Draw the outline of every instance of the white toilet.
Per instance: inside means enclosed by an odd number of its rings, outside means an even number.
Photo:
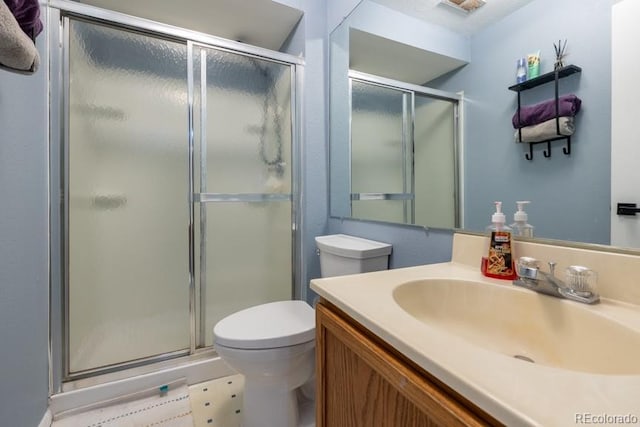
[[[273,302],[252,307],[232,314],[219,321],[214,328],[214,346],[221,358],[246,378],[243,400],[243,427],[314,427],[314,407],[309,401],[314,398],[315,344],[315,312],[306,302],[293,300]],[[366,272],[387,269],[391,245],[350,236],[340,234],[315,237],[320,256],[322,277]]]

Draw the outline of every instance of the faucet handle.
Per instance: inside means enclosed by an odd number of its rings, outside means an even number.
[[[548,262],[550,274],[553,278],[555,275],[555,268],[557,264],[555,261],[550,261]]]
[[[522,278],[533,279],[537,279],[538,269],[538,260],[534,258],[528,257],[520,257],[516,264],[517,275]]]
[[[538,268],[539,264],[539,262],[536,258],[522,256],[522,257],[518,258],[518,259],[517,263],[523,266],[523,267]]]
[[[597,275],[595,271],[583,266],[573,265],[575,266],[569,266],[566,270],[566,280],[568,288],[575,293],[582,296],[588,296],[596,293]]]

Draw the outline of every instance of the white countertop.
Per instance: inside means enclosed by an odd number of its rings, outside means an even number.
[[[584,424],[595,424],[604,416],[633,416],[640,425],[640,375],[611,375],[593,374],[522,362],[509,356],[483,348],[445,330],[424,323],[404,311],[394,300],[392,292],[399,284],[418,279],[435,278],[480,281],[493,286],[513,286],[511,282],[486,278],[475,268],[459,263],[444,263],[347,276],[311,280],[311,287],[316,293],[339,308],[421,367],[498,420],[507,425],[564,426],[578,424],[581,416]],[[624,323],[640,333],[640,311],[637,307],[606,300],[590,308]],[[598,346],[598,336],[593,336],[593,346]],[[516,292],[532,292],[517,287]]]

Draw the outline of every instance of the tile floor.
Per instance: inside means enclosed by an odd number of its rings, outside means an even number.
[[[244,379],[243,375],[233,375],[189,386],[183,380],[169,385],[166,391],[158,394],[158,389],[152,389],[98,404],[83,410],[75,410],[53,422],[52,427],[241,427],[241,416]],[[310,427],[315,426],[313,402],[304,402],[301,407],[302,415],[299,426]]]
[[[235,375],[197,384],[189,387],[194,427],[241,427],[242,396],[244,385],[244,377],[240,375]],[[299,406],[301,417],[299,421],[299,427],[315,427],[315,407],[313,401],[302,401]]]
[[[242,375],[234,375],[190,386],[189,389],[194,427],[240,427],[241,423],[242,393],[244,385],[244,379]]]

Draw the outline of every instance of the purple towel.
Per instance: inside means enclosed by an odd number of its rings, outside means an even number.
[[[520,112],[520,122],[518,122],[518,114],[517,110],[512,119],[513,127],[516,129],[527,126],[536,125],[556,117],[556,109],[555,99],[551,99],[534,105],[521,107]],[[559,97],[558,102],[558,110],[557,115],[565,117],[573,117],[580,111],[581,101],[577,96],[570,94]]]
[[[40,8],[37,0],[3,0],[15,18],[22,30],[30,37],[35,40],[35,37],[40,34],[43,28],[43,25],[40,19]]]

